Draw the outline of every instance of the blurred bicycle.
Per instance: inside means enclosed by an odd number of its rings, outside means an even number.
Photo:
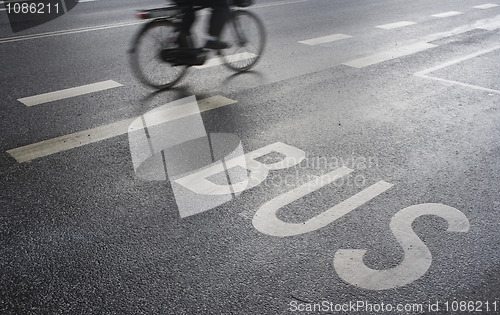
[[[130,54],[130,61],[134,74],[143,84],[158,89],[165,89],[174,86],[185,74],[190,66],[204,65],[211,50],[203,47],[195,47],[194,34],[188,35],[182,31],[183,15],[189,12],[202,10],[207,7],[185,5],[181,3],[168,5],[164,7],[139,11],[136,15],[138,18],[149,20],[140,30],[134,38]],[[221,35],[220,39],[231,46],[226,49],[215,50],[223,64],[234,71],[241,72],[251,69],[259,60],[263,52],[266,40],[265,31],[263,24],[259,17],[253,13],[242,8],[252,5],[252,0],[236,0],[230,11],[230,15]]]

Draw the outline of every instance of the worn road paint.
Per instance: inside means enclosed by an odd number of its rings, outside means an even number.
[[[369,56],[353,60],[343,63],[345,65],[356,68],[362,68],[383,62],[397,58],[409,55],[436,47],[437,45],[432,44],[425,42],[419,42],[408,46],[400,47],[396,48],[382,52]]]
[[[38,105],[46,103],[78,96],[92,93],[109,89],[123,86],[123,85],[112,80],[105,81],[66,89],[23,98],[17,99],[19,101],[27,106],[31,106]]]
[[[273,236],[284,237],[298,235],[314,231],[326,226],[374,198],[393,186],[393,185],[382,180],[320,214],[302,223],[290,223],[280,220],[276,215],[279,209],[319,189],[352,172],[353,170],[346,167],[341,167],[318,178],[302,185],[288,192],[283,194],[264,204],[255,214],[252,221],[253,226],[262,233]]]
[[[272,144],[245,154],[243,159],[239,158],[235,158],[225,161],[225,166],[220,162],[199,171],[193,174],[177,179],[175,182],[181,185],[195,193],[201,195],[224,195],[234,193],[239,193],[256,186],[263,182],[268,175],[270,170],[275,170],[288,168],[299,164],[305,157],[305,152],[299,149],[280,142],[277,142]],[[216,184],[206,178],[222,172],[226,169],[236,168],[234,167],[241,167],[250,171],[249,177],[245,180],[238,183],[234,183],[230,186]],[[261,163],[255,159],[266,155],[276,151],[286,156],[278,162],[271,164]]]
[[[448,232],[467,232],[469,229],[469,222],[466,216],[458,210],[452,207],[441,204],[430,203],[410,206],[403,209],[394,215],[390,223],[390,227],[396,239],[403,249],[405,254],[402,263],[394,268],[383,270],[375,270],[366,266],[363,261],[363,257],[368,250],[356,249],[341,249],[336,252],[333,262],[335,270],[342,279],[348,283],[365,289],[374,290],[385,290],[403,286],[408,284],[422,277],[431,266],[432,256],[428,248],[425,244],[414,232],[412,228],[412,223],[419,217],[429,215],[439,216],[448,222]]]

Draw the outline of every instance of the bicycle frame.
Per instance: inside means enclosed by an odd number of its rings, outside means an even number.
[[[183,13],[187,10],[192,10],[195,12],[207,8],[203,6],[189,6],[175,5],[172,5],[161,8],[143,10],[135,14],[137,18],[146,20],[151,19],[150,23],[157,20],[167,20],[171,22],[180,27],[182,20]],[[244,33],[240,31],[241,27],[236,19],[232,18],[237,10],[231,8],[230,12],[230,16],[227,22],[232,23],[237,35],[239,44],[243,45],[248,42],[244,35]]]
[[[202,6],[186,6],[178,5],[174,4],[160,8],[150,9],[141,10],[140,12],[136,13],[136,18],[147,20],[147,19],[160,20],[169,20],[169,21],[177,24],[182,21],[182,16],[187,10],[198,11],[207,8]]]

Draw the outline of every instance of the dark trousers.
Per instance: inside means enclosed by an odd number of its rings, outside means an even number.
[[[212,11],[210,19],[208,32],[210,36],[219,37],[221,33],[225,23],[229,17],[230,11],[229,6],[227,0],[185,0],[184,3],[190,5],[195,6],[199,6],[210,7]],[[184,14],[183,21],[183,28],[188,34],[195,19],[195,12],[189,11]]]

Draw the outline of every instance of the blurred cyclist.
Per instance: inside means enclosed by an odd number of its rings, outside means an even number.
[[[209,24],[208,33],[205,39],[206,39],[205,47],[211,49],[217,49],[215,50],[230,48],[229,44],[220,40],[220,36],[223,28],[230,14],[230,8],[227,0],[176,0],[177,3],[193,6],[211,7],[212,11]],[[183,32],[189,36],[191,27],[195,20],[195,11],[189,10],[184,14],[183,21]]]

